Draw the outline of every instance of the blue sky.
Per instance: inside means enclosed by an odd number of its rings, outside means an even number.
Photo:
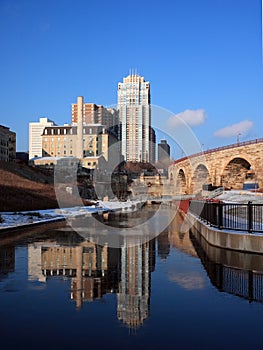
[[[1,102],[0,124],[7,126],[17,133],[17,151],[28,151],[28,122],[38,121],[39,117],[47,117],[59,124],[70,122],[72,105],[80,94],[86,101],[108,106],[117,104],[117,85],[129,72],[130,68],[136,68],[138,73],[151,83],[152,104],[169,111],[169,118],[164,114],[153,115],[152,126],[170,131],[176,139],[176,128],[170,128],[174,115],[180,115],[189,125],[205,150],[236,142],[238,133],[241,141],[263,137],[263,82],[262,59],[262,19],[261,0],[135,0],[131,1],[111,0],[97,1],[79,0],[0,0],[0,28],[1,52],[0,56]]]

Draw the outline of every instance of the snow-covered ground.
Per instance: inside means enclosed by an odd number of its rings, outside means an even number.
[[[97,203],[91,206],[87,206],[68,208],[61,208],[45,210],[26,211],[20,212],[0,212],[0,231],[4,228],[10,228],[42,222],[51,222],[59,219],[89,215],[101,212],[116,211],[127,212],[131,212],[141,207],[143,202],[139,201],[129,201],[125,202],[113,201],[104,202],[99,200]]]
[[[223,200],[221,201],[232,203],[248,203],[249,200],[253,203],[263,204],[263,193],[258,193],[249,191],[241,190],[232,190],[230,191],[224,191],[223,193],[216,197],[216,199]]]

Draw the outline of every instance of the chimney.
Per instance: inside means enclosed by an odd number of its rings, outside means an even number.
[[[77,101],[77,133],[76,152],[76,157],[80,159],[83,158],[83,98],[82,96],[78,96]]]

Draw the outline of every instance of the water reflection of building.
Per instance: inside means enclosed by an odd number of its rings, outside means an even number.
[[[42,271],[45,276],[63,275],[64,276],[71,277],[71,299],[76,301],[77,307],[81,307],[83,301],[91,301],[97,298],[101,298],[103,294],[116,292],[119,278],[118,273],[118,260],[115,256],[119,250],[110,248],[106,246],[103,247],[90,242],[84,242],[77,246],[42,246],[41,253],[41,261]]]
[[[210,245],[199,235],[193,235],[192,232],[190,236],[196,251],[212,283],[218,290],[244,298],[253,301],[263,302],[263,255],[245,253],[217,248]]]
[[[38,242],[39,243],[29,244],[28,247],[28,280],[34,281],[36,280],[40,282],[44,282],[46,281],[46,277],[43,273],[41,267],[41,258],[42,244]]]
[[[14,272],[15,268],[15,250],[14,246],[10,246],[8,247],[1,247],[0,250],[0,280],[8,274],[8,273],[13,272]]]
[[[128,247],[121,247],[121,277],[119,285],[119,292],[117,296],[117,304],[118,302],[117,311],[118,319],[123,321],[128,327],[135,328],[141,325],[145,319],[149,316],[150,295],[151,285],[151,273],[154,269],[155,263],[155,240],[140,245]]]
[[[159,234],[157,239],[158,245],[158,256],[163,260],[165,260],[168,256],[170,252],[170,243],[168,237],[168,231],[163,231],[163,232]]]
[[[36,242],[28,245],[28,268],[29,280],[36,280],[47,283],[49,279],[59,276],[64,276],[70,279],[71,283],[71,299],[75,301],[79,309],[84,301],[92,301],[97,298],[102,298],[104,294],[113,293],[117,293],[117,315],[119,320],[123,321],[126,326],[134,328],[140,326],[149,315],[151,280],[151,274],[154,270],[156,257],[155,246],[155,240],[149,241],[143,244],[130,247],[116,248],[112,248],[105,245],[100,245],[75,237],[73,234],[69,240],[70,232],[68,232],[58,234],[55,241],[48,240],[44,242]]]
[[[167,229],[168,231],[168,239],[171,245],[172,246],[173,246],[179,250],[192,256],[197,257],[197,254],[190,239],[189,234],[189,227],[186,221],[179,214],[175,217],[177,218],[171,222]]]

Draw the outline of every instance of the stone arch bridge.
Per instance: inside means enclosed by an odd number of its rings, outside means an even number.
[[[168,173],[170,185],[173,185],[173,190],[174,194],[192,194],[200,192],[203,184],[211,184],[214,186],[222,186],[227,189],[242,189],[244,181],[246,181],[250,178],[257,182],[261,189],[263,186],[263,138],[229,145],[191,155],[177,160],[169,166]]]

